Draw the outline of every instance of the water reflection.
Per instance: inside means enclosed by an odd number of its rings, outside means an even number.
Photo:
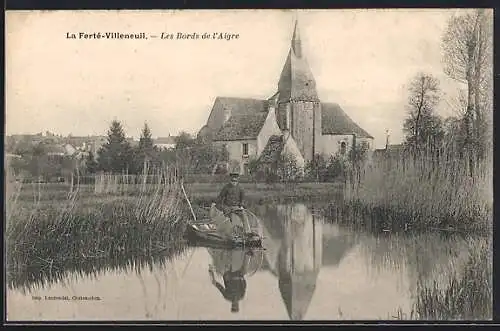
[[[290,319],[295,320],[300,320],[304,318],[315,292],[319,271],[324,262],[330,265],[338,265],[349,249],[353,246],[354,242],[339,236],[339,231],[330,226],[327,231],[327,240],[324,240],[324,230],[323,220],[318,214],[320,212],[301,203],[260,207],[258,212],[261,217],[264,229],[267,264],[268,269],[278,278],[278,285],[280,293]],[[327,250],[324,255],[324,246]]]
[[[184,241],[179,240],[164,244],[162,249],[151,255],[125,254],[117,255],[110,258],[101,258],[87,257],[84,255],[73,256],[61,261],[49,261],[35,257],[25,266],[14,268],[7,268],[7,284],[9,289],[14,289],[26,294],[38,289],[49,288],[53,285],[71,279],[78,280],[76,279],[89,278],[96,279],[101,275],[110,271],[117,271],[124,272],[133,271],[138,272],[143,269],[147,268],[151,270],[155,265],[159,266],[163,266],[167,264],[173,259],[185,254],[188,248]]]
[[[422,279],[429,283],[445,278],[452,271],[459,269],[467,254],[467,243],[458,239],[445,238],[430,234],[400,236],[387,234],[377,235],[341,226],[324,219],[316,206],[296,203],[288,204],[250,206],[260,220],[265,250],[227,250],[204,247],[188,249],[183,242],[171,243],[170,248],[153,256],[117,256],[112,259],[79,259],[72,263],[53,265],[51,269],[35,266],[10,274],[7,298],[8,319],[59,320],[65,319],[150,320],[211,320],[320,319],[327,320],[350,319],[389,319],[401,308],[405,311],[411,310],[416,283]],[[98,302],[86,302],[34,301],[31,296],[99,295],[103,299]]]

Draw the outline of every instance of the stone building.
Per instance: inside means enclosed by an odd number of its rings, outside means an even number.
[[[228,97],[217,97],[214,103],[206,124],[201,129],[198,135],[209,139],[215,143],[227,147],[230,161],[237,161],[240,166],[240,173],[247,172],[249,162],[252,158],[267,162],[285,153],[294,155],[298,165],[302,166],[318,154],[328,157],[337,153],[346,154],[352,147],[353,143],[366,145],[369,150],[373,150],[373,137],[353,121],[337,103],[320,102],[316,88],[316,83],[303,51],[297,20],[294,27],[289,51],[279,79],[277,91],[269,98],[264,100]]]

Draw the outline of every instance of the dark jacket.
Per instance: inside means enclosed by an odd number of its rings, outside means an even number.
[[[245,295],[246,289],[246,282],[243,275],[240,270],[235,272],[226,272],[223,277],[225,286],[224,288],[220,283],[215,282],[215,285],[219,290],[225,299],[229,301],[238,301],[242,299]]]
[[[244,192],[242,188],[239,183],[236,186],[231,183],[227,183],[222,189],[218,197],[217,202],[218,207],[220,208],[236,206],[242,206],[244,198]]]

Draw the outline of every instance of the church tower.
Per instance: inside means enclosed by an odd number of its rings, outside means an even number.
[[[281,129],[291,135],[296,142],[305,160],[309,162],[319,151],[319,145],[321,137],[321,106],[316,89],[316,83],[305,57],[301,42],[297,20],[296,19],[291,42],[291,46],[278,83],[278,122]]]

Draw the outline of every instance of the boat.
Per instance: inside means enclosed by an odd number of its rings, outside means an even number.
[[[223,215],[220,211],[216,209],[214,204],[212,204],[209,217],[191,221],[186,230],[185,237],[191,246],[201,246],[215,248],[262,248],[262,236],[256,232],[246,233],[231,237],[224,236],[217,231],[219,225],[223,227],[224,223],[230,222],[229,218]],[[251,213],[244,209],[239,210],[247,215],[249,219],[254,218]]]

